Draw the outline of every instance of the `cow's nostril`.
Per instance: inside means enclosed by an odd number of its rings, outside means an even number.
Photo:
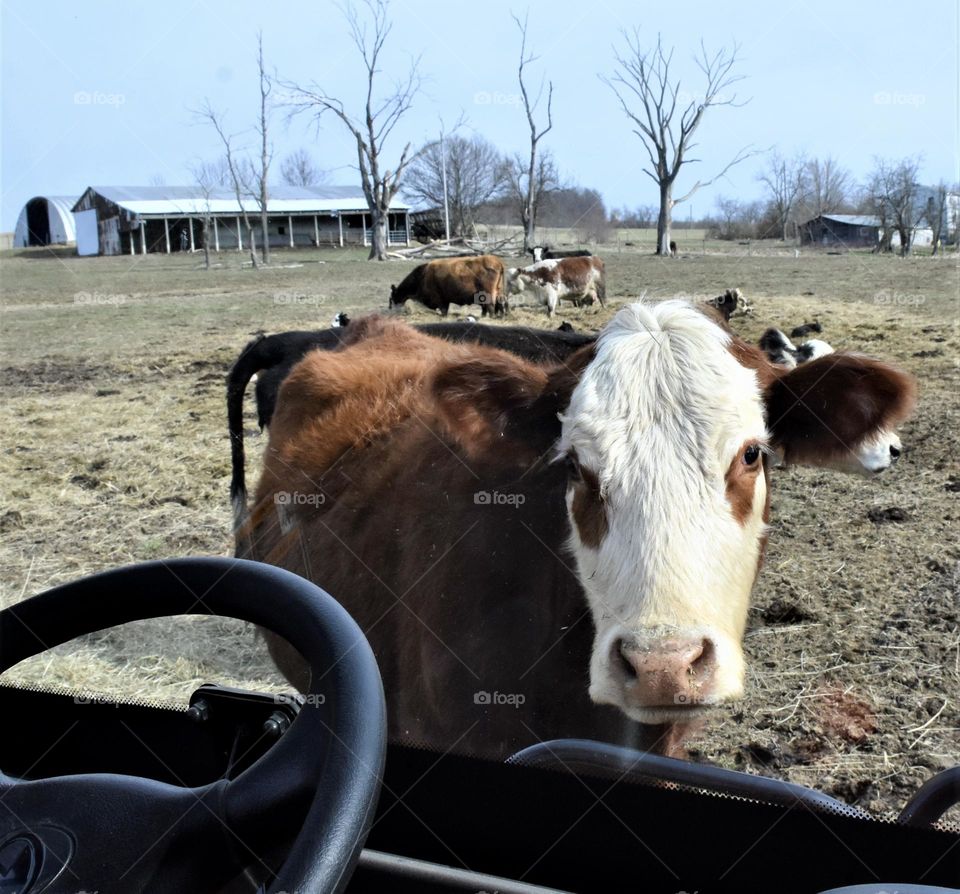
[[[637,669],[635,663],[631,659],[631,654],[628,648],[626,641],[622,639],[615,640],[613,648],[613,664],[619,666],[628,684],[637,679],[638,675]]]
[[[889,449],[890,455],[893,459],[897,459],[901,455],[902,451],[898,446],[890,445]]]
[[[711,640],[704,638],[691,654],[687,668],[687,673],[693,682],[703,682],[711,676],[714,670],[716,662],[715,646]]]

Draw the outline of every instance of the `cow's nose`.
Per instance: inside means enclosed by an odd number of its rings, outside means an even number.
[[[889,452],[893,461],[899,458],[902,452],[901,448],[892,444],[889,447]]]
[[[624,686],[630,699],[641,707],[673,707],[709,703],[711,685],[716,668],[716,649],[710,638],[698,637],[680,639],[656,640],[645,643],[632,638],[620,639],[614,643],[614,657],[622,674]]]

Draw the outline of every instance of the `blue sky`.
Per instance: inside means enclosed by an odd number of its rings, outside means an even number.
[[[677,185],[682,193],[697,177],[708,178],[745,145],[834,157],[860,179],[868,173],[874,156],[922,155],[921,180],[958,180],[958,5],[947,0],[911,9],[898,2],[686,2],[521,2],[447,3],[393,0],[394,29],[384,57],[385,82],[405,70],[411,56],[420,55],[425,86],[411,113],[395,133],[385,157],[395,158],[406,139],[418,145],[463,113],[468,126],[508,152],[524,149],[527,125],[515,96],[519,37],[509,13],[529,11],[531,49],[540,57],[530,71],[553,79],[555,127],[545,140],[568,179],[599,189],[609,207],[656,203],[656,187],[641,171],[645,154],[599,73],[611,73],[620,29],[640,25],[643,39],[652,43],[658,31],[676,48],[675,61],[684,89],[697,90],[700,82],[690,60],[702,37],[708,47],[741,43],[739,97],[751,100],[745,107],[709,111],[698,135],[700,164],[689,167]],[[267,64],[290,81],[316,81],[355,108],[362,102],[363,76],[337,6],[331,2],[265,4],[261,2],[148,4],[48,2],[2,4],[2,137],[0,141],[0,230],[12,230],[22,204],[33,195],[77,195],[88,185],[184,184],[192,162],[217,157],[220,148],[210,128],[196,123],[190,112],[207,96],[236,132],[252,125],[256,109],[255,33],[262,26]],[[343,128],[331,117],[318,130],[306,120],[287,121],[279,110],[272,126],[276,157],[305,146],[334,183],[353,183],[355,150]],[[758,158],[744,163],[675,211],[679,218],[711,212],[717,195],[758,198]]]

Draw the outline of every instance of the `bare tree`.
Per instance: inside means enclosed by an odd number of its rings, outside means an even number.
[[[291,186],[316,186],[325,182],[327,178],[326,172],[320,169],[306,150],[302,148],[290,154],[282,161],[280,170],[283,182]]]
[[[547,150],[537,155],[532,176],[530,172],[528,160],[517,153],[506,166],[510,193],[519,212],[524,229],[524,252],[530,251],[536,243],[535,226],[545,199],[550,193],[560,187],[560,177],[552,154]]]
[[[230,134],[226,131],[222,117],[212,107],[208,99],[203,104],[196,113],[198,117],[206,120],[213,126],[221,140],[225,152],[223,160],[229,175],[230,185],[236,198],[247,234],[252,266],[256,269],[259,265],[256,250],[256,242],[252,219],[249,214],[244,200],[249,198],[247,183],[248,177],[242,157],[237,156],[234,144],[237,134]]]
[[[880,250],[892,250],[892,245],[889,237],[890,231],[897,231],[900,243],[900,255],[905,256],[910,253],[914,227],[918,217],[916,205],[918,189],[917,176],[920,162],[912,157],[895,162],[877,158],[867,189],[867,206],[878,216],[884,235],[881,240]]]
[[[541,188],[552,172],[556,183],[556,169],[551,162],[545,166],[542,156],[538,161],[538,146],[540,141],[553,127],[552,112],[553,81],[547,83],[546,124],[541,127],[536,121],[535,114],[543,96],[544,82],[542,77],[535,99],[531,99],[524,77],[525,67],[538,58],[526,53],[527,17],[521,22],[517,16],[513,15],[514,20],[521,33],[521,42],[518,79],[530,133],[530,146],[529,157],[523,162],[517,155],[512,166],[511,182],[513,189],[520,201],[520,213],[523,230],[523,252],[531,251],[536,241],[535,234],[537,215],[541,202]]]
[[[947,198],[949,190],[945,182],[941,180],[933,189],[932,194],[928,197],[924,212],[924,216],[931,229],[932,243],[932,253],[935,257],[939,253],[944,230],[947,226]]]
[[[258,65],[260,98],[259,121],[256,129],[260,139],[260,155],[259,166],[251,171],[256,185],[255,196],[260,209],[261,227],[263,242],[263,258],[265,265],[270,263],[270,252],[268,222],[268,184],[269,170],[272,159],[272,148],[268,139],[269,107],[269,98],[272,88],[271,80],[264,70],[262,31],[257,34],[258,48]]]
[[[263,263],[269,264],[268,201],[268,181],[272,152],[268,137],[269,114],[270,108],[269,100],[272,84],[266,73],[263,58],[262,33],[258,33],[258,61],[260,100],[259,117],[254,129],[260,137],[258,164],[243,155],[234,143],[240,135],[228,133],[223,116],[215,110],[207,98],[195,113],[197,117],[210,123],[217,133],[224,148],[223,162],[229,175],[229,182],[235,194],[247,232],[253,268],[259,267],[256,255],[256,239],[252,220],[244,203],[244,199],[252,199],[258,207],[263,238]]]
[[[294,112],[309,111],[319,120],[328,113],[335,115],[355,138],[361,183],[371,219],[372,238],[369,259],[385,260],[388,246],[388,219],[390,204],[398,191],[407,168],[415,156],[408,141],[405,145],[393,170],[383,165],[383,152],[390,135],[411,106],[420,86],[419,59],[412,60],[405,76],[384,99],[375,98],[379,61],[385,43],[392,29],[392,24],[388,19],[388,0],[365,0],[364,5],[369,22],[362,21],[353,4],[348,4],[344,10],[353,43],[361,56],[366,73],[366,101],[360,116],[351,115],[346,109],[343,101],[330,95],[322,86],[312,83],[307,87],[290,84],[286,85],[292,92],[291,105]]]
[[[502,195],[509,182],[508,162],[494,145],[480,136],[471,137],[453,136],[441,141],[434,141],[423,146],[409,168],[407,179],[403,189],[405,195],[413,201],[442,208],[444,200],[443,167],[446,162],[447,190],[454,233],[465,236],[473,226],[478,208]]]
[[[210,232],[213,216],[211,201],[218,188],[222,188],[227,185],[229,175],[222,160],[215,162],[198,162],[190,168],[196,185],[203,199],[200,215],[201,227],[201,239],[204,256],[205,269],[210,270]]]
[[[842,210],[848,203],[852,187],[852,181],[849,172],[840,166],[835,159],[828,157],[824,159],[814,158],[805,162],[803,172],[803,186],[800,202],[807,218],[817,217],[821,215]]]
[[[776,149],[770,153],[766,168],[758,176],[758,180],[766,187],[769,204],[777,223],[781,240],[786,241],[788,237],[788,227],[797,202],[803,194],[805,161],[800,156],[790,160],[780,155]]]
[[[660,34],[653,50],[641,49],[639,29],[622,33],[626,46],[624,51],[613,51],[619,70],[610,78],[601,75],[601,80],[612,89],[647,152],[649,163],[643,170],[658,186],[660,193],[658,223],[657,254],[670,255],[670,245],[673,208],[722,176],[734,166],[755,153],[744,147],[713,177],[706,181],[697,180],[689,190],[678,198],[673,195],[674,184],[683,166],[700,160],[687,155],[696,146],[692,139],[708,108],[722,106],[739,106],[735,95],[727,92],[743,77],[732,74],[738,59],[739,48],[735,43],[730,51],[722,48],[711,56],[702,43],[695,61],[705,80],[702,95],[689,98],[681,92],[679,79],[670,79],[674,49],[665,50]]]

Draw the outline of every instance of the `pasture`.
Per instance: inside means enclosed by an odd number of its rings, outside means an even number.
[[[705,299],[739,286],[754,310],[732,326],[752,341],[770,324],[786,329],[816,319],[834,348],[860,351],[897,363],[920,378],[920,401],[914,417],[901,431],[905,452],[895,468],[873,479],[795,468],[774,474],[771,536],[765,565],[755,589],[747,637],[748,681],[746,698],[721,710],[690,744],[695,758],[810,785],[883,816],[895,811],[927,777],[960,759],[960,548],[957,544],[960,486],[957,396],[960,390],[957,256],[898,258],[856,253],[837,256],[778,247],[722,245],[700,240],[688,249],[680,230],[680,258],[662,259],[621,244],[606,250],[608,307],[575,309],[565,304],[551,324],[543,308],[517,307],[508,322],[552,327],[567,319],[579,330],[595,331],[625,302],[643,294],[652,299],[684,294]],[[200,256],[77,258],[66,252],[6,252],[0,258],[2,329],[0,336],[4,462],[0,468],[1,606],[78,576],[127,562],[193,554],[232,553],[224,375],[254,332],[326,327],[336,312],[385,311],[390,287],[414,267],[414,262],[367,263],[361,251],[276,251],[272,268],[252,271],[239,254],[222,254],[207,272]],[[5,679],[151,699],[184,699],[196,685],[210,681],[271,690],[284,688],[255,632],[238,622],[195,618],[138,623],[76,641],[9,671]],[[247,396],[248,484],[256,481],[258,452],[263,446]],[[434,316],[411,301],[404,314],[418,323]],[[452,309],[453,319],[478,308]]]

